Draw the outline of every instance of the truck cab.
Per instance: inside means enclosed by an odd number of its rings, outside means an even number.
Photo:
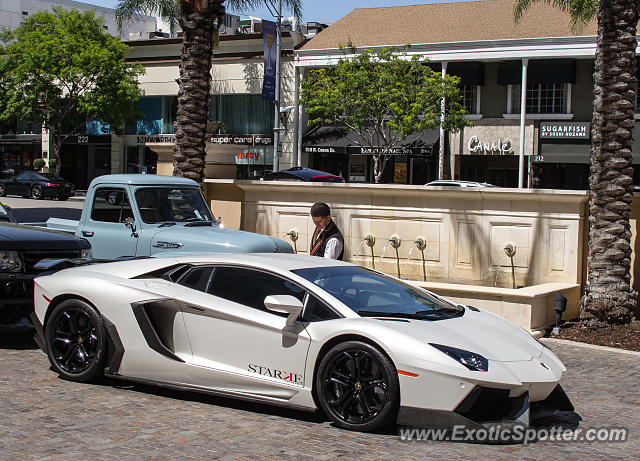
[[[81,218],[75,232],[76,236],[85,238],[92,244],[92,257],[102,259],[109,259],[131,256],[167,256],[190,253],[228,253],[241,252],[262,253],[283,252],[292,253],[293,249],[287,242],[263,235],[240,231],[223,229],[213,217],[197,183],[189,179],[159,175],[126,174],[100,176],[92,181],[88,190]]]

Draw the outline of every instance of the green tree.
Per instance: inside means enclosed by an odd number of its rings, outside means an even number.
[[[615,323],[629,323],[637,308],[635,292],[630,285],[631,249],[630,213],[633,196],[633,172],[631,152],[636,98],[636,31],[638,19],[638,0],[545,0],[561,10],[569,13],[574,29],[596,17],[598,26],[594,76],[594,87],[589,204],[589,246],[587,264],[587,281],[584,294],[580,303],[580,319],[589,326],[600,327]],[[517,0],[515,6],[515,17],[517,21],[535,0]]]
[[[183,39],[180,70],[177,111],[175,126],[176,141],[174,148],[174,175],[189,178],[201,183],[204,178],[206,131],[211,84],[211,61],[213,53],[213,44],[217,39],[217,31],[221,24],[225,13],[225,0],[120,0],[116,12],[116,19],[120,29],[141,14],[156,14],[169,22],[173,30],[177,21],[183,32]],[[238,9],[247,10],[263,4],[273,5],[273,0],[228,0],[226,5]],[[297,17],[301,17],[301,2],[297,0],[284,0],[283,5],[292,8]]]
[[[350,46],[343,51],[354,56],[341,58],[335,67],[312,69],[303,79],[300,100],[309,114],[309,125],[344,126],[354,134],[347,135],[350,141],[370,151],[373,157],[375,182],[380,183],[387,162],[393,155],[393,150],[410,134],[437,128],[441,123],[441,99],[446,97],[447,109],[443,125],[447,131],[456,131],[471,124],[464,117],[457,76],[444,76],[428,67],[426,59],[415,56],[408,60],[404,49],[385,48],[374,52],[368,50],[358,53]]]
[[[85,133],[86,122],[99,121],[109,125],[114,132],[121,133],[125,122],[134,120],[135,104],[139,94],[137,79],[142,67],[128,64],[125,59],[128,47],[104,32],[102,20],[95,17],[93,12],[66,11],[55,7],[53,12],[39,12],[32,15],[13,31],[3,31],[0,38],[5,45],[0,51],[3,56],[0,60],[0,120],[17,119],[40,123],[51,132],[52,143],[50,157],[58,170],[61,145],[71,136]]]

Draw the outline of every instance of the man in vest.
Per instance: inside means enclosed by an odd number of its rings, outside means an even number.
[[[322,203],[315,203],[311,208],[310,213],[315,226],[316,227],[311,241],[310,251],[310,255],[334,259],[342,260],[344,251],[344,241],[341,232],[331,218],[329,205]]]

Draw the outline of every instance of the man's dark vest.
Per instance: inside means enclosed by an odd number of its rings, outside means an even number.
[[[335,223],[331,220],[329,224],[326,226],[322,232],[322,236],[319,236],[319,230],[315,230],[312,238],[310,250],[310,254],[315,256],[324,257],[327,241],[332,238],[337,238],[342,245],[342,250],[337,259],[339,260],[343,260],[344,250],[344,241],[343,236]],[[322,240],[318,246],[318,243],[320,238]]]

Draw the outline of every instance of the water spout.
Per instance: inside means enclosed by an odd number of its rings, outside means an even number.
[[[362,241],[361,244],[363,243],[370,247],[371,257],[372,269],[375,269],[375,259],[374,252],[373,248],[375,244],[375,236],[371,234],[367,234]]]
[[[296,241],[298,240],[299,236],[298,232],[294,229],[292,229],[287,233],[284,235],[288,236],[292,240],[294,248],[294,253],[298,254],[297,253],[297,248]]]
[[[415,241],[414,242],[415,246],[421,253],[422,264],[423,276],[423,281],[427,282],[426,281],[426,266],[425,262],[424,251],[426,248],[426,240],[422,237],[417,237]],[[413,247],[413,245],[411,249],[415,248]]]
[[[516,245],[512,243],[505,244],[504,250],[505,254],[510,258],[512,277],[512,288],[515,289],[517,288],[515,269],[514,263],[513,259],[515,255],[517,250]]]
[[[399,236],[398,235],[394,235],[390,237],[388,241],[395,250],[396,257],[397,269],[398,278],[401,278],[400,267],[399,257],[399,253],[398,250],[401,245],[401,240]]]

